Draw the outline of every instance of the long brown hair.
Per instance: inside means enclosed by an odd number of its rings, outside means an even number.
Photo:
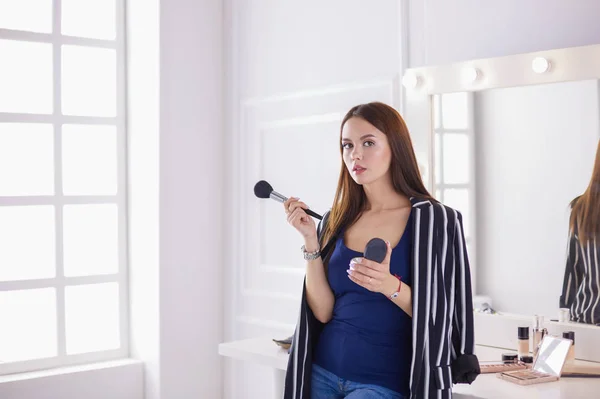
[[[355,106],[349,110],[343,119],[340,129],[340,150],[342,157],[339,179],[333,205],[328,218],[328,223],[321,237],[321,248],[342,228],[347,228],[357,220],[364,210],[366,203],[366,197],[363,187],[355,182],[351,177],[343,161],[343,149],[341,145],[341,136],[344,125],[352,117],[362,118],[386,135],[392,152],[392,157],[390,166],[392,183],[395,191],[408,197],[414,197],[426,199],[433,199],[425,187],[422,181],[409,132],[401,115],[392,107],[380,102],[373,102]]]
[[[585,192],[571,201],[570,230],[572,233],[577,232],[579,240],[582,245],[591,240],[595,239],[600,231],[600,141],[596,151],[595,163],[590,182]]]

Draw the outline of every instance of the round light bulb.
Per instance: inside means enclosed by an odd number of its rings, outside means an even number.
[[[536,57],[532,62],[532,68],[534,72],[539,74],[544,73],[548,71],[550,67],[550,63],[546,58],[540,57]]]
[[[412,89],[416,88],[420,82],[420,78],[416,74],[408,72],[403,76],[402,80],[402,84],[405,88]]]
[[[473,83],[479,79],[481,75],[481,73],[479,69],[473,67],[469,67],[464,70],[463,74],[463,78],[466,84],[467,83]]]

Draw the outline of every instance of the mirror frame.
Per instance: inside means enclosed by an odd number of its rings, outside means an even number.
[[[500,57],[470,60],[446,65],[411,68],[406,69],[402,79],[403,93],[402,113],[411,133],[416,154],[420,164],[426,167],[423,173],[428,191],[435,193],[434,134],[433,95],[457,92],[474,92],[493,89],[595,79],[600,80],[600,44],[532,52]],[[517,349],[517,326],[532,326],[532,316],[503,313],[492,315],[475,312],[476,344],[509,349]],[[600,339],[600,327],[572,322],[562,323],[546,320],[545,324],[550,334],[560,336],[563,331],[574,331],[576,335],[576,358],[586,360],[600,362],[600,346],[593,344]],[[475,276],[476,268],[472,266],[473,292],[477,292]]]

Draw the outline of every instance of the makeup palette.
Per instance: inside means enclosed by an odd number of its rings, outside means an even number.
[[[497,377],[521,385],[527,385],[555,381],[559,380],[566,360],[569,349],[572,344],[572,340],[546,335],[543,339],[532,369],[500,372]]]
[[[528,369],[528,366],[522,363],[489,363],[491,364],[480,363],[480,369],[482,374],[493,373],[497,373],[511,371],[525,370]]]

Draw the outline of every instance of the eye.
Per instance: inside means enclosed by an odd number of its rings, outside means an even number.
[[[350,143],[342,143],[342,148],[344,149],[348,149],[352,148],[352,144]]]
[[[364,142],[364,145],[368,147],[375,145],[376,144],[372,141],[368,140]]]

